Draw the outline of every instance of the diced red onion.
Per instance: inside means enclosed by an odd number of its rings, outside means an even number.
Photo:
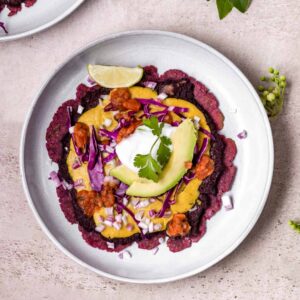
[[[149,215],[151,218],[156,216],[156,211],[154,209],[150,209],[152,210],[149,210]]]
[[[142,222],[139,222],[138,226],[143,229],[148,229],[148,225],[145,223],[141,221]]]
[[[115,216],[115,220],[120,223],[122,222],[122,214],[119,214]]]
[[[169,110],[170,112],[174,110],[175,107],[173,106],[169,106],[168,108],[168,112]]]
[[[149,202],[152,203],[156,202],[156,199],[155,198],[151,198],[150,197]]]
[[[67,190],[71,190],[73,188],[73,184],[66,182],[68,181],[63,180],[62,183],[63,187]]]
[[[69,133],[72,134],[74,133],[74,126],[71,126],[69,129]]]
[[[108,127],[112,124],[112,120],[108,118],[104,119],[103,125],[106,127]]]
[[[224,206],[225,210],[231,210],[235,207],[233,207],[233,203],[232,198],[228,195],[223,195],[222,198],[222,202]]]
[[[196,210],[197,208],[197,206],[192,207],[189,211],[190,212],[192,212]]]
[[[56,187],[57,187],[61,186],[62,182],[58,176],[57,172],[53,171],[51,173],[50,171],[49,178],[50,179],[55,183]]]
[[[113,207],[107,207],[106,209],[105,207],[105,211],[108,216],[111,215],[113,215]]]
[[[121,228],[121,224],[117,222],[114,222],[113,225],[114,228],[119,231]]]
[[[114,249],[115,247],[114,243],[111,242],[107,242],[107,247],[110,249]]]
[[[126,215],[122,215],[122,221],[124,225],[127,225],[128,221],[127,220],[127,216]]]
[[[138,204],[140,200],[136,198],[133,198],[131,201],[131,205],[135,207],[136,205],[137,207],[137,203]]]
[[[246,130],[244,130],[237,135],[237,136],[239,139],[243,139],[247,138],[247,134],[248,135]]]
[[[115,221],[115,217],[112,215],[108,215],[110,216],[107,216],[106,220],[112,222],[113,222]]]
[[[101,99],[105,99],[110,95],[106,94],[101,94],[100,97]]]
[[[79,105],[77,109],[77,113],[79,114],[83,114],[82,113],[84,109],[85,108],[81,105]]]
[[[155,224],[154,225],[154,231],[158,231],[162,229],[162,225],[159,223]]]
[[[126,229],[129,231],[132,231],[134,227],[133,226],[133,225],[129,223],[129,224],[126,225]]]
[[[143,208],[147,207],[150,203],[149,200],[142,200],[144,201],[140,201],[136,206],[138,208]]]
[[[76,169],[80,167],[81,166],[81,162],[78,158],[78,156],[74,161],[72,165],[72,169]]]
[[[198,130],[200,127],[200,123],[199,125],[200,119],[200,117],[196,116],[193,118],[193,122],[194,124],[196,129]]]
[[[148,233],[148,227],[147,229],[143,229],[142,232],[144,235]]]
[[[168,96],[166,93],[160,93],[157,97],[157,99],[161,101],[162,100],[166,99]]]
[[[123,197],[122,202],[125,206],[126,205],[128,204],[128,199],[125,197]]]
[[[105,228],[106,227],[102,224],[100,224],[95,227],[95,231],[99,232],[99,233],[103,231]]]
[[[77,179],[74,183],[74,188],[79,187],[84,187],[85,185],[84,184],[84,180],[82,179]]]
[[[141,221],[143,217],[144,213],[144,211],[139,211],[134,215],[136,220]]]
[[[158,83],[150,81],[147,81],[143,82],[143,85],[146,87],[154,90],[157,84]]]
[[[87,82],[93,85],[96,83],[89,75],[87,78]]]
[[[164,218],[168,218],[171,217],[172,213],[171,211],[166,211],[163,216]]]
[[[159,247],[156,247],[154,250],[153,255],[156,255],[158,253],[159,249]]]
[[[152,233],[154,230],[154,226],[153,222],[150,222],[149,226],[148,227],[150,233]]]
[[[112,227],[113,226],[113,222],[109,221],[110,220],[105,220],[104,223],[106,225],[109,227]]]
[[[102,216],[98,216],[98,221],[102,223],[103,221],[104,223],[104,218]]]

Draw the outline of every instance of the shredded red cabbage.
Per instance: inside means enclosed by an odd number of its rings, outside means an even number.
[[[208,145],[208,138],[204,138],[203,141],[202,145],[201,146],[197,160],[197,162],[198,164],[205,151]]]
[[[103,184],[105,175],[104,174],[103,166],[101,154],[98,147],[96,139],[96,135],[94,127],[92,125],[92,128],[90,136],[89,151],[88,168],[88,172],[92,189],[96,191],[100,191]]]
[[[200,127],[199,131],[203,133],[207,136],[213,140],[215,140],[215,138],[212,133],[205,129],[201,127]]]
[[[158,217],[163,217],[165,213],[165,212],[169,207],[170,209],[170,201],[172,194],[174,190],[174,188],[173,188],[168,191],[162,207],[158,214]]]
[[[117,155],[116,152],[112,152],[114,153],[111,153],[103,159],[103,163],[107,163],[114,159],[114,157],[115,159]]]
[[[115,193],[117,193],[115,194],[121,197],[125,195],[127,188],[128,190],[128,185],[124,184],[126,183],[121,182],[118,188]]]
[[[99,131],[99,135],[102,135],[114,140],[116,140],[118,135],[118,131],[117,129],[113,131],[109,131],[105,129],[100,129]]]

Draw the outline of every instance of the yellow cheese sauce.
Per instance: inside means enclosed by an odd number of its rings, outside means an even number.
[[[108,130],[113,130],[118,124],[114,118],[112,112],[105,112],[104,108],[107,103],[107,100],[95,107],[82,114],[78,121],[89,125],[93,125],[97,132],[99,128],[104,128]],[[201,183],[199,179],[195,178],[181,188],[176,197],[176,203],[170,206],[172,214],[179,213],[184,213],[191,209],[200,195],[198,190]],[[73,181],[79,180],[83,180],[83,185],[75,189],[79,190],[91,190],[90,182],[87,169],[87,163],[83,163],[79,168],[73,170],[72,165],[77,158],[72,141],[71,139],[69,153],[67,160],[68,169]],[[199,125],[208,131],[211,131],[202,112],[194,105],[184,100],[173,98],[167,98],[162,102],[169,106],[185,107],[189,109],[187,113],[183,113],[184,117],[193,119],[196,116],[200,118]],[[141,231],[131,216],[123,210],[122,214],[126,216],[128,224],[132,224],[132,230],[129,231],[123,223],[121,230],[117,230],[113,227],[106,226],[101,233],[104,237],[111,238],[123,238],[128,237]],[[173,217],[163,218],[156,217],[152,218],[148,215],[150,210],[155,210],[157,213],[162,207],[164,198],[161,197],[154,202],[143,208],[134,208],[130,203],[126,206],[135,214],[141,210],[145,213],[143,216],[155,224],[161,224],[161,230],[165,230],[168,222]],[[157,97],[157,93],[149,88],[133,87],[129,89],[133,98],[144,98],[148,99]],[[96,226],[101,223],[99,219],[100,216],[105,219],[107,217],[105,208],[102,208],[94,213],[94,219]],[[115,166],[110,163],[105,165],[105,175],[109,175],[109,170]],[[198,145],[201,146],[205,135],[199,132],[198,139]],[[104,119],[109,119],[112,121],[109,127],[103,127]],[[156,106],[150,105],[151,111],[157,111],[162,109]],[[182,120],[176,114],[172,113],[173,121]],[[209,143],[205,154],[209,155],[209,150],[210,146]],[[141,198],[140,201],[147,200]]]

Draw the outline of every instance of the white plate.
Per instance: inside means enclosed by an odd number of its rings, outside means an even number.
[[[54,25],[65,18],[84,2],[84,0],[38,0],[31,8],[27,8],[23,5],[22,10],[12,17],[8,17],[8,10],[6,7],[0,14],[0,21],[4,22],[8,32],[6,35],[1,28],[0,31],[0,41],[6,41],[13,40],[31,35],[38,32],[46,29]]]
[[[24,126],[21,147],[21,170],[24,187],[30,205],[38,221],[48,236],[63,252],[76,261],[99,274],[122,281],[142,283],[167,282],[187,277],[202,271],[215,264],[234,250],[248,234],[256,222],[266,202],[272,177],[273,167],[273,140],[268,119],[257,94],[245,76],[227,59],[217,51],[196,40],[180,34],[157,31],[136,31],[110,35],[95,42],[77,53],[58,69],[42,87],[31,108]],[[239,169],[231,192],[235,203],[235,209],[228,212],[221,210],[208,223],[207,232],[201,240],[190,248],[175,254],[168,251],[165,245],[160,247],[160,251],[154,256],[152,251],[141,250],[134,246],[130,248],[134,258],[126,260],[120,260],[117,255],[95,249],[86,244],[81,237],[77,227],[69,224],[60,209],[53,183],[48,180],[48,175],[53,168],[50,164],[45,146],[45,133],[53,115],[60,104],[67,99],[74,97],[76,86],[87,78],[86,66],[87,63],[130,66],[154,64],[158,67],[160,72],[172,68],[178,68],[205,83],[218,98],[225,117],[225,126],[223,130],[226,136],[234,138],[237,144],[238,152],[235,163]],[[244,129],[248,131],[248,139],[238,140],[235,135]]]

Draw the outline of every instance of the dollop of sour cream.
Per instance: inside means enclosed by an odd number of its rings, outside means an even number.
[[[137,127],[134,133],[129,136],[121,141],[116,147],[116,152],[119,159],[121,163],[133,171],[137,173],[139,169],[134,166],[134,159],[137,154],[148,154],[153,144],[156,140],[157,136],[153,135],[151,129],[144,125]],[[174,127],[170,125],[165,123],[162,132],[163,135],[170,138],[177,127]],[[152,151],[152,156],[156,159],[158,147],[159,147],[159,142],[157,142]],[[172,150],[172,144],[171,147]]]

